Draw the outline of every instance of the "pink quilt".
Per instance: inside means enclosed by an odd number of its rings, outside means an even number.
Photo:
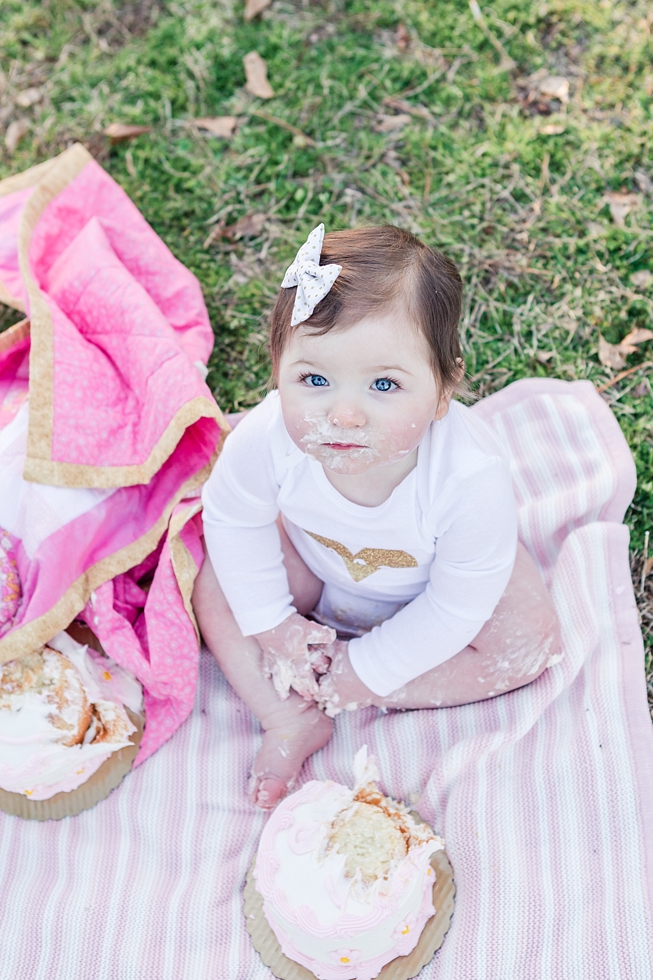
[[[137,762],[147,758],[187,718],[195,698],[199,645],[189,598],[202,555],[199,491],[215,460],[227,427],[204,379],[214,338],[198,281],[169,251],[124,192],[79,145],[60,156],[0,183],[0,300],[26,312],[26,320],[0,335],[0,526],[11,552],[7,560],[21,582],[19,600],[0,604],[0,664],[41,645],[80,616],[93,628],[111,657],[137,674],[145,689],[146,727]]]
[[[373,708],[337,718],[336,737],[305,766],[302,777],[351,781],[351,757],[364,742],[376,754],[386,791],[412,802],[445,838],[457,886],[455,916],[443,945],[421,980],[645,980],[653,977],[653,735],[646,702],[642,645],[628,565],[628,530],[621,522],[634,488],[634,464],[616,421],[589,382],[520,381],[475,407],[511,446],[522,536],[550,583],[563,630],[563,658],[528,687],[477,705],[382,715]],[[242,886],[266,817],[246,803],[247,770],[260,739],[257,723],[229,687],[208,653],[202,654],[198,696],[188,721],[147,763],[131,773],[107,801],[73,819],[40,825],[0,816],[0,976],[17,980],[262,980],[272,977],[250,945],[242,913]]]

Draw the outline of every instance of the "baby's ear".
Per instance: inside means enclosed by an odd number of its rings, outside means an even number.
[[[434,418],[436,421],[440,420],[446,416],[448,412],[450,403],[453,393],[451,390],[447,393],[441,393]]]

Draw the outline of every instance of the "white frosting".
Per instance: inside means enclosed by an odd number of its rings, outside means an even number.
[[[57,728],[52,724],[53,706],[43,690],[29,689],[4,699],[4,706],[0,710],[0,787],[10,792],[20,793],[34,800],[47,799],[59,792],[73,790],[87,780],[112,753],[130,744],[129,738],[90,744],[94,732],[90,728],[83,743],[70,746],[61,744],[70,733]],[[65,633],[60,633],[47,645],[65,656],[76,669],[88,701],[94,704],[105,723],[119,716],[128,734],[136,730],[124,712],[123,704],[136,713],[142,709],[142,689],[133,675],[110,660],[78,643]],[[76,725],[77,717],[71,708],[61,712],[64,720]]]
[[[439,837],[412,844],[405,858],[395,862],[387,874],[367,886],[358,872],[354,878],[345,875],[345,857],[326,844],[334,819],[351,804],[360,787],[369,785],[369,776],[377,771],[365,748],[354,760],[357,785],[353,791],[339,784],[313,781],[279,804],[263,832],[255,866],[256,887],[264,898],[264,913],[287,956],[310,969],[321,980],[367,980],[377,975],[385,964],[397,956],[409,953],[415,946],[428,917],[433,914],[432,889],[435,878],[430,863],[431,854],[445,846]]]

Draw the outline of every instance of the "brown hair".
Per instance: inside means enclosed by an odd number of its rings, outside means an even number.
[[[460,384],[462,372],[461,349],[457,329],[462,303],[462,282],[457,269],[452,261],[408,232],[390,225],[332,232],[325,235],[320,261],[321,265],[337,263],[342,269],[326,297],[318,303],[312,315],[302,324],[316,334],[324,334],[336,326],[345,328],[367,315],[402,304],[429,344],[431,367],[442,391],[450,393]],[[270,346],[273,368],[276,375],[281,355],[295,329],[290,323],[297,287],[280,290],[270,320]]]

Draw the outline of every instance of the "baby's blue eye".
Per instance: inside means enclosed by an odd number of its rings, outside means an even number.
[[[306,382],[308,384],[315,387],[319,387],[328,385],[328,381],[321,375],[314,374],[312,375],[307,375],[304,379]]]
[[[396,383],[387,378],[380,378],[373,381],[372,388],[378,391],[385,392],[390,391],[393,387],[397,387]]]

